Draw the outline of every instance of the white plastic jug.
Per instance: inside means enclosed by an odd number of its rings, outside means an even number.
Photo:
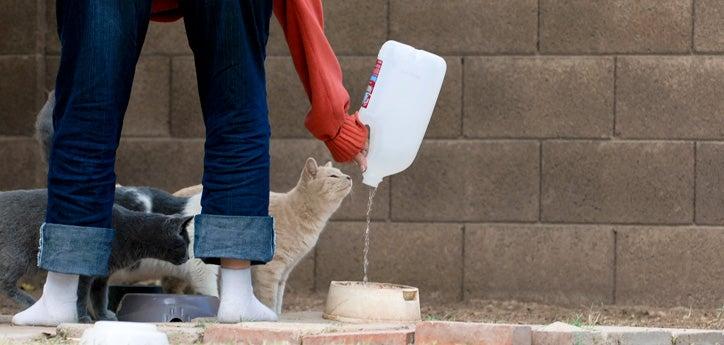
[[[165,333],[158,331],[157,327],[153,324],[110,321],[100,321],[95,323],[93,327],[85,330],[80,340],[80,345],[169,345],[168,336]]]
[[[367,169],[363,175],[363,183],[372,187],[377,187],[384,177],[399,173],[411,165],[420,147],[440,91],[446,70],[446,63],[441,57],[395,41],[387,41],[381,48],[359,112],[361,121],[370,127],[369,151],[367,157]]]

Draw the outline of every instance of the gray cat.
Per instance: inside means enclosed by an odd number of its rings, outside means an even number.
[[[39,240],[39,229],[44,220],[47,200],[47,189],[41,189],[0,192],[0,271],[0,291],[24,307],[28,307],[34,303],[34,299],[17,287],[17,282],[36,262]],[[109,264],[110,273],[132,266],[143,258],[153,258],[169,262],[176,265],[185,263],[188,259],[188,247],[190,242],[187,229],[192,217],[172,216],[132,211],[118,205],[113,206],[113,227],[116,231]],[[93,319],[98,320],[116,320],[115,315],[107,309],[107,277],[94,277],[80,276],[78,291],[78,316],[80,322],[89,322]]]

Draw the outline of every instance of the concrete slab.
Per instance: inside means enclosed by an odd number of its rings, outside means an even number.
[[[599,333],[595,332],[591,330],[571,325],[561,322],[557,322],[543,326],[532,326],[531,337],[531,345],[596,345],[603,344],[603,336]]]
[[[55,334],[55,328],[49,327],[15,326],[8,324],[0,324],[0,344],[24,343],[43,340]]]
[[[669,329],[673,337],[672,345],[724,345],[724,331],[688,329]]]
[[[203,336],[204,329],[204,325],[199,323],[157,323],[158,330],[166,333],[171,344],[191,344],[200,342]],[[62,324],[57,327],[57,334],[63,338],[73,341],[79,341],[84,331],[92,327],[92,324]]]
[[[656,328],[622,327],[618,326],[596,326],[591,328],[601,334],[605,345],[667,345],[672,343],[672,339],[673,337],[670,331]]]

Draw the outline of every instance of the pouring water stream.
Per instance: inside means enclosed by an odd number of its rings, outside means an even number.
[[[363,282],[366,283],[368,282],[368,266],[369,262],[368,259],[370,236],[370,232],[371,212],[373,203],[373,199],[377,188],[370,188],[369,191],[366,218],[366,226],[364,236],[363,266]]]

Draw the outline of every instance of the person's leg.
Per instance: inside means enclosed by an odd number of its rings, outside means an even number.
[[[202,203],[202,213],[195,218],[195,255],[208,263],[221,263],[220,304],[218,316],[220,322],[237,322],[241,320],[274,320],[277,316],[254,297],[251,282],[250,264],[261,264],[271,260],[274,252],[273,219],[268,215],[269,195],[269,148],[270,128],[268,118],[264,69],[265,49],[272,10],[272,0],[220,0],[214,1],[188,0],[182,2],[188,39],[195,56],[199,92],[206,129],[206,136]]]
[[[151,0],[56,0],[58,31],[62,47],[60,65],[56,83],[56,105],[53,116],[54,135],[48,174],[48,205],[45,222],[41,228],[38,265],[49,272],[41,298],[31,307],[13,317],[14,324],[56,325],[62,322],[73,322],[77,320],[76,306],[79,275],[92,276],[103,276],[108,274],[108,262],[114,233],[110,226],[115,184],[115,152],[119,142],[123,118],[128,103],[135,68],[149,21]]]

